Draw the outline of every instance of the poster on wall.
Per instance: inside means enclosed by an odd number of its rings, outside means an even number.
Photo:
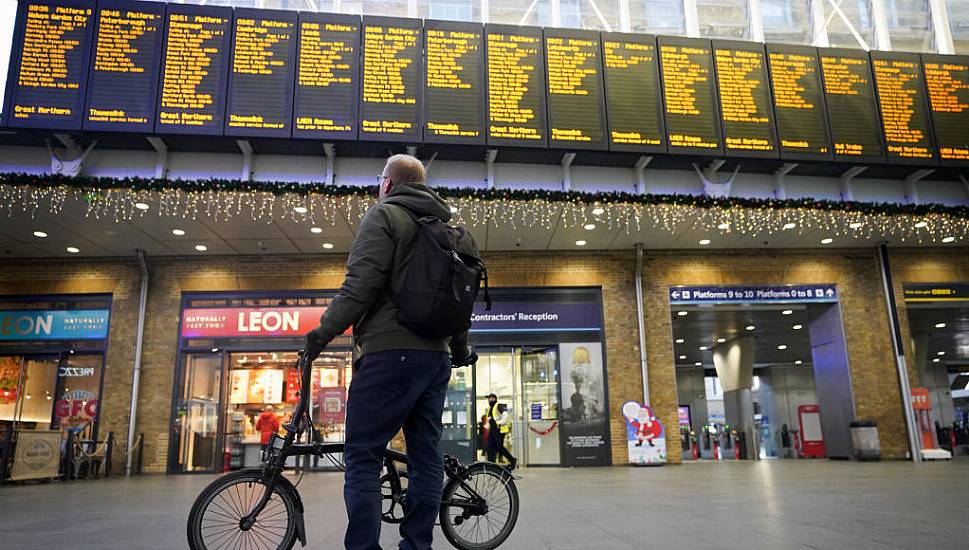
[[[605,466],[611,464],[611,451],[609,442],[608,405],[605,392],[605,378],[601,343],[560,343],[562,403],[562,431],[565,466]]]
[[[661,422],[657,419],[650,407],[634,401],[628,401],[623,405],[622,410],[626,423],[628,458],[630,464],[645,465],[658,465],[665,464],[667,460],[665,429]]]

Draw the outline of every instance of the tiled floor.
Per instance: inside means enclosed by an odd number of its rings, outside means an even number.
[[[856,550],[898,548],[969,548],[969,461],[963,461],[915,465],[899,462],[869,464],[820,461],[691,464],[648,469],[628,467],[577,470],[535,469],[522,471],[519,485],[523,511],[514,533],[503,549],[744,549],[831,548]],[[0,488],[0,549],[185,549],[185,519],[194,497],[213,476],[146,476],[141,478],[7,487]],[[307,507],[308,549],[339,549],[345,524],[341,495],[341,477],[337,474],[308,474],[298,488]],[[395,548],[394,528],[386,528],[382,537],[385,549]],[[434,548],[449,548],[438,531]]]

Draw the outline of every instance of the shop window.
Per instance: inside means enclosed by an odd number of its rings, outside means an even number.
[[[55,356],[46,357],[0,356],[0,422],[14,422],[25,428],[42,430],[55,429],[82,431],[87,438],[93,435],[99,409],[102,366],[103,360],[102,355],[79,355],[69,354],[62,359]]]
[[[216,449],[218,426],[218,408],[221,389],[222,355],[218,354],[187,354],[185,360],[185,371],[175,419],[175,439],[178,443],[179,450],[177,463],[182,471],[190,472],[196,470],[211,471],[216,468]]]

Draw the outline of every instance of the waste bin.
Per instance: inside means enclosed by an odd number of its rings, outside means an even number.
[[[852,440],[852,445],[855,457],[858,461],[876,461],[880,460],[880,442],[878,434],[877,425],[874,421],[852,421],[850,425]]]

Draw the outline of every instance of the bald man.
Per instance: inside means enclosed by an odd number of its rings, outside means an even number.
[[[346,465],[344,494],[349,523],[345,537],[346,550],[379,550],[381,499],[379,482],[383,453],[392,437],[403,427],[409,457],[405,520],[400,524],[401,550],[430,550],[433,527],[439,511],[443,478],[443,458],[439,448],[444,400],[452,366],[468,365],[477,359],[467,343],[467,332],[451,338],[425,339],[397,322],[397,309],[390,295],[404,292],[402,276],[412,256],[412,246],[418,231],[418,218],[432,216],[447,222],[452,217],[448,205],[426,185],[426,170],[419,160],[409,155],[394,155],[388,159],[381,175],[378,203],[365,214],[350,251],[344,283],[321,319],[320,326],[307,335],[306,352],[313,360],[331,340],[353,325],[353,335],[359,351],[348,396],[344,460]]]

